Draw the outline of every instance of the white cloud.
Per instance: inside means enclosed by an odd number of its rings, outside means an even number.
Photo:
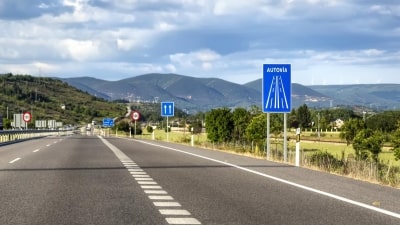
[[[13,64],[12,63],[5,65],[1,65],[0,68],[0,72],[3,73],[24,74],[37,75],[41,75],[42,71],[44,71],[48,74],[50,74],[57,71],[60,71],[61,68],[57,65],[41,62],[33,62],[29,63]]]
[[[383,70],[385,75],[378,78],[383,82],[396,73],[398,78],[400,55],[400,29],[397,18],[400,14],[400,6],[396,3],[350,0],[246,0],[121,0],[117,1],[105,0],[63,0],[59,3],[48,0],[43,0],[34,7],[23,6],[30,12],[14,10],[15,18],[1,14],[12,10],[7,8],[0,12],[0,60],[0,71],[18,71],[36,73],[37,62],[43,63],[41,67],[58,76],[68,74],[85,75],[98,74],[124,77],[153,72],[167,72],[198,76],[214,76],[236,82],[244,83],[261,77],[261,64],[266,63],[291,63],[296,71],[295,78],[301,74],[301,81],[309,83],[328,82],[342,82],[343,78],[338,75],[354,76],[366,73],[365,80],[371,80],[367,74]],[[11,0],[7,4],[0,0],[0,7],[9,7]],[[333,81],[326,77],[336,77],[338,80]],[[345,74],[340,68],[346,68]],[[325,74],[324,78],[320,78],[320,74]],[[358,77],[361,82],[364,78]]]
[[[117,45],[118,49],[125,51],[129,51],[138,45],[137,41],[135,40],[129,39],[131,40],[127,39],[117,39]]]
[[[217,53],[209,49],[203,49],[205,50],[194,51],[196,52],[184,53],[180,53],[174,54],[169,56],[171,62],[174,63],[178,64],[179,66],[186,67],[201,68],[204,70],[209,70],[213,68],[213,63],[222,57]]]
[[[93,59],[100,57],[99,52],[99,43],[96,41],[88,40],[82,41],[70,39],[65,39],[67,40],[62,40],[60,43],[60,48],[59,50],[62,54],[63,58],[71,58],[74,60],[79,61],[83,61]]]
[[[170,73],[176,73],[177,70],[175,66],[171,64],[169,64],[165,66],[165,70]]]

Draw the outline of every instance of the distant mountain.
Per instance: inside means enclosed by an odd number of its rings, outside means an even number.
[[[313,107],[328,107],[330,106],[330,102],[332,99],[326,95],[320,93],[308,87],[301,85],[302,84],[293,83],[292,86],[292,104],[294,108],[298,107],[299,105],[306,104]],[[262,96],[262,79],[259,79],[248,83],[243,85],[252,88],[258,91]]]
[[[400,108],[400,84],[359,84],[357,85],[322,85],[308,86],[312,89],[325,95],[334,97],[335,105],[353,105],[364,106],[374,110],[392,110]]]
[[[95,90],[98,86],[102,84],[107,83],[107,81],[101,80],[95,78],[89,77],[81,77],[79,78],[72,78],[68,79],[68,84],[80,90],[86,91],[87,92],[95,96],[105,99],[109,99],[111,98],[107,95],[99,91]],[[65,79],[60,79],[63,80]]]
[[[204,111],[214,108],[221,107],[247,107],[252,105],[256,105],[260,106],[262,101],[262,79],[260,79],[241,85],[216,78],[198,78],[175,74],[160,74],[154,73],[134,77],[117,81],[108,81],[87,77],[61,79],[64,81],[77,88],[92,94],[96,96],[111,100],[123,99],[131,101],[151,102],[174,101],[179,108],[189,110],[189,112]],[[334,85],[306,86],[294,83],[292,86],[292,107],[295,108],[306,103],[309,107],[326,108],[338,105],[359,105],[371,106],[381,110],[391,109],[400,107],[400,85],[394,84],[354,85]]]
[[[159,102],[164,101],[174,101],[179,108],[191,111],[207,110],[212,108],[221,107],[246,107],[260,104],[261,100],[261,94],[252,88],[215,78],[197,78],[174,74],[147,74],[117,81],[107,81],[96,79],[89,79],[86,77],[61,79],[69,84],[89,93],[99,96],[99,92],[109,100],[124,99],[131,101]]]

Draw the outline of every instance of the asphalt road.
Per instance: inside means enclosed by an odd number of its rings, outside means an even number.
[[[336,224],[396,224],[400,224],[400,190],[300,168],[216,151],[199,149],[170,143],[84,136],[72,136],[70,137],[52,137],[28,141],[0,147],[0,224],[83,224],[139,224],[213,224],[217,225],[288,224]]]

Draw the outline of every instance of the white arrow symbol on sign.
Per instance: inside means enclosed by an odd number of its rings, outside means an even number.
[[[169,105],[169,114],[172,114],[172,108],[171,110],[172,106],[173,105]]]
[[[164,105],[164,114],[167,114],[167,105]]]

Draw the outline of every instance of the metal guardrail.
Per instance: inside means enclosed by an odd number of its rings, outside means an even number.
[[[50,130],[7,130],[3,131],[0,131],[0,144],[4,144],[30,139],[56,135],[60,136],[61,135],[67,135],[71,133],[72,135],[72,131],[68,131]]]

